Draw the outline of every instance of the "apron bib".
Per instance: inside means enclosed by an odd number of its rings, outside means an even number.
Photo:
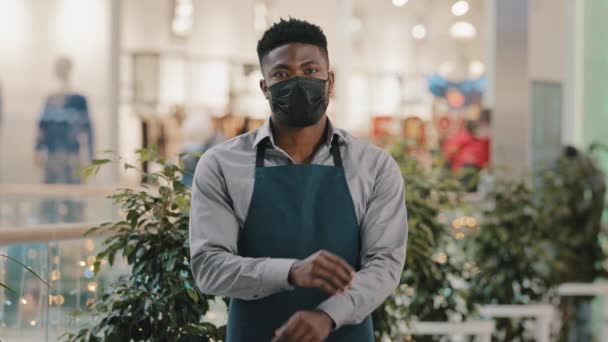
[[[322,249],[341,257],[358,271],[360,256],[360,234],[352,199],[347,185],[337,140],[333,139],[331,150],[335,166],[311,165],[295,165],[263,167],[267,141],[262,141],[257,148],[254,190],[247,218],[239,239],[239,256],[258,258],[284,258],[303,259]],[[230,303],[227,331],[227,342],[269,342],[273,338],[275,330],[282,326],[297,310],[313,310],[329,296],[319,289],[298,289],[282,292],[257,300],[243,300],[233,298]],[[371,318],[368,316],[360,325],[346,325],[331,333],[326,341],[333,342],[374,342]]]

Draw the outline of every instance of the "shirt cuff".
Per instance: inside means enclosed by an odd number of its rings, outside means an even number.
[[[336,330],[345,324],[353,316],[355,309],[354,304],[346,294],[342,293],[341,294],[332,296],[323,302],[316,308],[323,311],[331,317],[334,322]]]
[[[296,259],[287,259],[271,258],[266,261],[262,274],[260,286],[260,290],[266,294],[270,294],[293,289],[293,288],[288,281],[289,272]]]

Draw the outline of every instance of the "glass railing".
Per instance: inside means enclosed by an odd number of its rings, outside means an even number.
[[[0,289],[0,342],[30,342],[55,341],[66,332],[74,332],[92,322],[95,303],[117,278],[129,272],[129,266],[117,256],[112,267],[107,264],[107,260],[101,260],[101,271],[95,276],[92,268],[97,254],[103,247],[104,236],[84,236],[87,231],[100,223],[114,221],[121,217],[119,210],[107,197],[113,192],[113,188],[84,186],[44,185],[12,185],[0,184],[0,254],[7,255],[28,266],[50,284],[50,289],[32,274],[10,260],[0,257],[0,281],[14,289],[16,293]],[[205,319],[217,325],[226,324],[226,308],[223,302],[218,300],[211,307]]]
[[[4,185],[0,186],[0,253],[15,259],[27,266],[51,285],[50,289],[32,274],[13,261],[0,257],[0,281],[16,291],[0,290],[0,341],[54,341],[67,331],[74,331],[91,320],[91,308],[109,284],[119,276],[128,272],[128,266],[119,257],[111,269],[104,259],[100,274],[94,275],[93,268],[95,256],[100,250],[103,236],[85,237],[84,233],[99,223],[113,221],[119,218],[119,211],[106,196],[112,193],[111,188],[83,186],[47,185]]]
[[[49,288],[32,274],[12,261],[0,257],[0,280],[17,292],[0,291],[0,335],[3,341],[54,341],[65,332],[76,330],[91,320],[91,308],[110,283],[120,275],[129,272],[126,265],[120,257],[111,269],[103,260],[101,272],[94,276],[93,264],[96,260],[95,256],[99,250],[102,238],[79,238],[81,239],[61,240],[45,242],[27,242],[0,247],[0,253],[8,255],[26,265],[48,282],[52,288]]]
[[[2,184],[0,188],[0,227],[29,226],[43,224],[86,222],[103,222],[117,219],[118,210],[107,197],[112,193],[112,188],[95,186],[66,185]]]

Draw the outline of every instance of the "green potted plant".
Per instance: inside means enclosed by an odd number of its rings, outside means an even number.
[[[466,304],[464,291],[455,287],[452,281],[461,278],[461,267],[457,265],[446,248],[454,241],[449,232],[446,220],[441,219],[442,214],[459,206],[461,187],[457,180],[444,172],[440,166],[440,162],[436,161],[429,169],[407,154],[403,143],[398,143],[391,147],[390,152],[399,165],[406,184],[406,199],[409,231],[406,262],[401,280],[401,284],[391,297],[384,302],[373,314],[377,340],[403,338],[402,325],[410,320],[429,321],[447,321],[455,316],[463,319],[471,307]],[[436,341],[437,337],[416,338],[416,341]]]
[[[537,176],[541,196],[539,200],[545,211],[546,223],[553,233],[552,238],[556,262],[563,267],[556,270],[555,275],[560,283],[574,282],[591,283],[605,278],[608,274],[606,267],[607,254],[606,235],[602,220],[605,208],[606,184],[606,176],[597,162],[596,152],[607,149],[604,145],[592,144],[587,151],[581,151],[573,147],[565,147],[563,153],[552,166]],[[592,318],[592,297],[573,297],[564,299],[561,308],[563,325],[560,335],[561,340],[568,341],[591,340],[593,335]]]
[[[465,247],[472,264],[467,274],[470,291],[470,304],[528,304],[541,301],[554,283],[552,273],[557,267],[551,254],[551,240],[547,230],[539,229],[540,224],[543,220],[543,212],[534,199],[534,191],[527,185],[521,181],[498,180],[488,198],[491,204],[483,208],[479,228],[467,236]],[[507,319],[498,319],[494,339],[498,341],[533,341],[533,336],[526,336],[525,322]]]
[[[143,172],[137,167],[124,162],[124,169],[141,172],[146,184],[142,190],[122,189],[111,197],[124,211],[124,219],[117,222],[104,224],[93,229],[89,233],[102,231],[110,235],[103,243],[104,249],[96,256],[95,272],[99,271],[102,259],[107,258],[110,267],[117,257],[124,257],[131,268],[130,274],[120,277],[94,305],[94,318],[93,323],[77,332],[64,334],[69,342],[109,341],[218,341],[223,339],[224,329],[208,322],[205,318],[211,302],[216,298],[199,292],[191,273],[188,235],[190,190],[180,182],[184,171],[182,164],[174,164],[160,158],[153,147],[137,151],[139,161],[158,165],[160,170],[156,172]],[[94,161],[85,171],[86,175],[95,174],[101,166],[111,162],[107,159]]]
[[[558,302],[554,292],[558,285],[568,282],[592,282],[606,276],[606,251],[601,242],[606,240],[602,229],[601,218],[605,193],[605,177],[589,153],[583,153],[567,148],[564,154],[552,165],[533,175],[530,183],[525,180],[499,179],[486,201],[492,205],[483,208],[480,229],[467,237],[466,248],[469,256],[475,263],[475,269],[467,275],[471,290],[470,302],[480,304],[528,304],[542,302]],[[562,329],[559,339],[573,341],[591,340],[590,313],[590,298],[569,299],[562,307]],[[525,320],[499,319],[497,323],[496,341],[533,341],[533,337],[526,335]],[[578,327],[573,329],[576,320]]]

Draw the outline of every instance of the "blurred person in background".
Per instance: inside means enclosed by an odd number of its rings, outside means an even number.
[[[490,161],[490,110],[486,109],[481,112],[478,120],[467,120],[460,131],[453,136],[445,140],[442,146],[442,149],[447,165],[452,171],[460,176],[460,180],[467,190],[471,192],[477,190],[478,176],[479,172],[487,167]]]
[[[280,21],[268,29],[258,43],[257,51],[263,75],[260,85],[263,94],[269,102],[272,114],[262,127],[213,147],[203,155],[197,167],[192,188],[190,239],[192,271],[200,290],[205,293],[231,297],[227,330],[227,342],[310,341],[373,342],[374,336],[370,313],[391,294],[399,283],[405,260],[407,225],[403,180],[398,166],[387,152],[332,126],[326,114],[334,83],[334,74],[330,69],[326,37],[319,27],[305,21],[291,19]]]
[[[181,129],[182,143],[182,150],[181,154],[184,165],[184,175],[182,181],[186,186],[191,186],[196,166],[200,158],[198,155],[204,152],[214,145],[225,140],[222,131],[217,127],[218,125],[206,114],[191,114],[183,121]]]

